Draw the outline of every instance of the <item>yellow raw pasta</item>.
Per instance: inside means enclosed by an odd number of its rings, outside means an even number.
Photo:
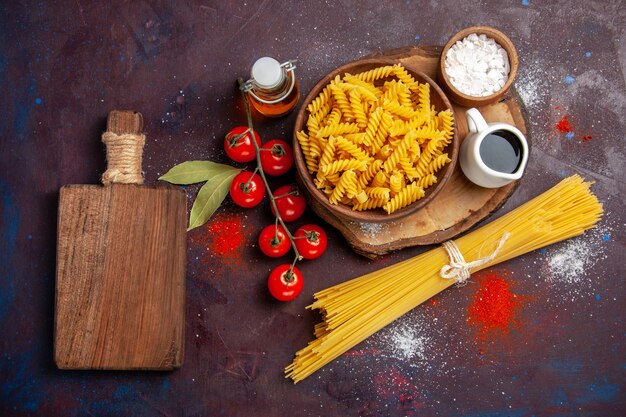
[[[356,188],[356,181],[357,177],[354,171],[345,171],[341,176],[329,198],[329,202],[332,204],[337,204],[340,200],[346,193],[350,189]]]
[[[400,160],[400,158],[407,156],[411,143],[415,140],[408,134],[407,134],[389,156],[385,161],[382,168],[387,172],[389,172],[393,170]]]
[[[372,158],[368,154],[352,142],[340,136],[336,139],[336,145],[338,149],[345,151],[353,157],[359,160],[366,161],[370,160]]]
[[[437,182],[437,177],[433,174],[429,174],[425,176],[421,178],[420,178],[416,181],[416,185],[420,187],[421,188],[425,189]]]
[[[380,171],[383,161],[381,160],[376,160],[371,164],[370,164],[364,172],[362,172],[357,181],[359,188],[364,189],[372,180],[376,173]]]
[[[390,197],[390,193],[391,191],[389,188],[383,187],[367,187],[364,191],[368,197],[375,198],[383,198],[387,201]]]
[[[452,263],[449,256],[443,248],[438,247],[398,263],[319,291],[314,294],[314,302],[306,308],[320,312],[323,321],[315,325],[315,338],[308,345],[297,352],[292,363],[285,368],[286,376],[297,382],[302,380],[354,347],[401,316],[447,288],[454,286],[458,281],[454,279],[444,279],[440,274],[442,266]],[[491,253],[488,262],[479,264],[471,268],[472,273],[574,236],[580,235],[586,230],[595,226],[602,216],[603,210],[602,205],[589,189],[590,185],[577,175],[565,179],[557,185],[512,211],[472,232],[455,239],[456,246],[467,262],[483,259]]]
[[[349,99],[351,108],[353,113],[355,117],[359,128],[365,128],[367,125],[367,120],[365,112],[361,98],[357,90],[356,89],[352,89],[349,94]]]
[[[381,199],[371,198],[365,201],[366,202],[356,204],[353,206],[353,210],[357,211],[361,211],[368,210],[381,207],[387,203],[389,201],[386,199]]]
[[[427,172],[432,173],[433,173],[439,170],[446,164],[450,162],[450,160],[446,152],[443,154],[438,156],[431,161],[427,168]]]
[[[433,174],[451,161],[444,151],[454,136],[454,116],[450,108],[437,112],[431,102],[430,84],[418,82],[401,64],[378,67],[358,74],[337,75],[307,107],[308,114],[305,130],[296,133],[308,171],[315,176],[314,183],[329,199],[332,204],[348,204],[358,211],[383,208],[388,214],[405,207],[424,196],[424,190],[437,182],[437,177]]]
[[[396,195],[400,193],[404,187],[406,185],[404,181],[404,177],[401,173],[397,172],[396,172],[389,176],[389,187],[394,195]]]
[[[419,85],[418,90],[419,103],[418,107],[422,115],[425,116],[430,113],[431,109],[430,98],[430,86],[427,82]]]
[[[341,171],[352,170],[356,170],[361,171],[366,169],[367,161],[363,160],[353,159],[344,159],[335,161],[327,165],[321,165],[320,170],[324,176],[332,175]]]
[[[332,96],[330,88],[330,84],[324,88],[316,98],[307,106],[307,110],[308,110],[310,114],[314,114],[318,112],[325,104],[327,104]]]
[[[384,78],[390,75],[393,70],[393,66],[382,66],[384,67],[379,67],[356,75],[357,78],[363,81],[370,82]]]
[[[347,133],[355,133],[359,132],[359,126],[355,123],[340,123],[338,124],[330,125],[319,129],[316,136],[320,137],[324,137],[333,135],[334,136],[341,135]]]
[[[423,189],[414,184],[411,184],[405,188],[404,188],[389,201],[383,207],[386,212],[390,214],[397,210],[407,206],[412,203],[423,197],[425,193]]]
[[[296,132],[296,138],[297,138],[303,153],[306,165],[308,170],[311,174],[315,173],[318,169],[318,164],[316,158],[311,154],[311,150],[310,141],[308,135],[302,131]]]

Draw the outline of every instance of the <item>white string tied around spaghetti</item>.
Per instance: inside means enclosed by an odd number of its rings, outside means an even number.
[[[443,279],[452,279],[456,280],[458,285],[464,285],[471,275],[471,269],[482,266],[494,260],[497,255],[510,235],[510,232],[505,232],[499,241],[497,247],[490,255],[470,262],[466,262],[462,253],[454,241],[450,240],[443,243],[442,246],[447,252],[450,262],[442,267],[439,274]]]

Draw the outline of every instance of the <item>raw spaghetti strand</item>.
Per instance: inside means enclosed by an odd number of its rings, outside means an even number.
[[[440,292],[456,283],[456,279],[444,279],[439,274],[442,267],[451,261],[445,248],[440,247],[396,264],[331,287],[315,294],[315,301],[307,308],[320,310],[323,321],[315,326],[315,339],[297,353],[294,360],[285,370],[287,376],[297,382],[302,380],[404,314]],[[465,260],[491,259],[487,263],[472,264],[471,273],[562,240],[579,235],[596,224],[603,212],[602,206],[589,189],[591,184],[577,175],[562,180],[559,184],[509,213],[473,232],[454,241]],[[502,237],[508,233],[508,238],[502,244]]]

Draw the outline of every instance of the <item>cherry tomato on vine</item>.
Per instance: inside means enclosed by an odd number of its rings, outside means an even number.
[[[275,139],[269,141],[262,146],[260,155],[262,168],[267,175],[278,176],[285,174],[293,165],[293,152],[291,146],[283,140]]]
[[[297,229],[294,235],[296,248],[302,257],[306,259],[315,259],[321,256],[326,251],[327,245],[327,236],[324,230],[319,226],[312,224],[307,224]]]
[[[245,208],[250,208],[256,206],[263,200],[266,191],[265,186],[261,177],[255,173],[244,171],[236,175],[231,184],[230,189],[230,195],[234,202],[238,205]]]
[[[306,206],[306,200],[295,185],[287,185],[277,188],[274,192],[275,202],[279,213],[283,221],[288,222],[294,221],[301,217],[305,210]],[[276,215],[273,205],[270,205],[273,214]]]
[[[256,158],[256,151],[248,126],[239,126],[230,130],[226,135],[224,141],[224,150],[229,158],[237,162],[250,162]],[[255,140],[260,148],[261,146],[261,139],[255,130],[253,131]]]
[[[289,250],[291,246],[290,242],[285,230],[282,225],[268,225],[261,232],[258,239],[259,247],[264,254],[270,257],[280,257],[286,254]]]
[[[289,264],[282,264],[273,269],[270,274],[268,281],[268,288],[273,297],[281,301],[289,301],[295,299],[300,293],[303,287],[304,282],[300,270],[296,267]]]

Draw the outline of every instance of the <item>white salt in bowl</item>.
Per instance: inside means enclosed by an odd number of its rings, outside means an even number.
[[[449,99],[460,105],[467,107],[480,107],[498,101],[508,90],[512,85],[518,69],[518,55],[515,47],[511,40],[502,32],[494,28],[486,26],[473,26],[465,29],[453,35],[444,47],[440,59],[438,69],[438,83],[448,95]],[[487,96],[471,96],[460,91],[454,86],[445,70],[445,62],[448,51],[456,42],[461,40],[474,33],[478,35],[482,34],[492,39],[504,49],[507,53],[509,61],[510,70],[507,81],[501,89],[495,93]]]

